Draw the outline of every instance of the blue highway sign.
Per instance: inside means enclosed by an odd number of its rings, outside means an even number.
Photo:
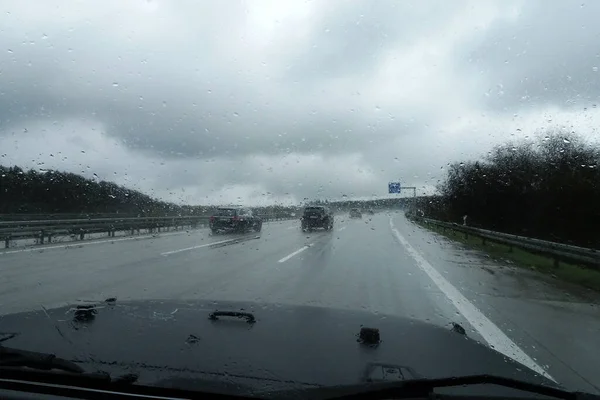
[[[400,182],[390,182],[388,185],[388,189],[389,193],[400,193],[401,191],[401,186]]]

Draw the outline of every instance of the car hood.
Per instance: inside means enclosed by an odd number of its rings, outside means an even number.
[[[552,385],[550,381],[498,352],[469,338],[459,326],[439,327],[421,321],[365,312],[305,306],[205,301],[140,301],[122,302],[112,299],[101,302],[0,316],[0,335],[4,346],[53,354],[77,362],[88,371],[105,371],[115,376],[132,372],[139,375],[138,383],[143,384],[230,393],[257,394],[290,389],[300,389],[359,384],[365,382],[487,374]],[[255,323],[249,323],[245,318],[225,317],[212,320],[208,317],[214,310],[250,312],[255,316]],[[379,329],[379,344],[362,343],[359,334],[362,327]]]

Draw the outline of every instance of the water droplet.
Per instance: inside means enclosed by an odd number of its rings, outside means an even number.
[[[112,85],[114,87],[118,87],[119,85],[119,83],[117,82],[113,82]]]
[[[567,144],[571,143],[570,142],[567,138],[563,138],[563,142]]]
[[[599,67],[595,66],[593,68],[592,66],[592,70],[595,72],[598,72],[598,68]]]

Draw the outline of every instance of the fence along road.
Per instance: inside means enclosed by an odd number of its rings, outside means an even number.
[[[59,219],[45,218],[39,215],[40,219],[32,220],[18,220],[0,221],[0,238],[4,243],[5,248],[10,247],[12,241],[26,239],[36,239],[38,244],[51,243],[53,238],[60,236],[74,236],[79,240],[83,240],[91,234],[106,233],[108,237],[114,237],[116,232],[125,232],[132,235],[143,232],[153,233],[171,229],[178,229],[186,227],[195,228],[207,226],[210,216],[143,217],[133,217],[123,216],[107,218],[79,218]],[[259,215],[265,222],[295,218],[288,214],[281,214]]]
[[[600,268],[600,251],[596,249],[587,248],[548,241],[516,235],[499,232],[477,228],[420,217],[413,217],[415,220],[440,227],[444,229],[448,229],[464,233],[466,238],[469,235],[481,237],[483,242],[491,241],[516,247],[553,257],[556,266],[561,261],[573,261],[578,263],[582,263],[591,267]]]

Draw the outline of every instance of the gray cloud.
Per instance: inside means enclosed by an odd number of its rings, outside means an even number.
[[[597,43],[600,36],[600,27],[597,23],[597,17],[600,13],[600,4],[596,2],[576,3],[566,1],[526,1],[514,19],[499,19],[482,37],[473,40],[478,42],[476,46],[464,49],[465,59],[474,76],[482,76],[487,86],[481,93],[485,102],[494,109],[507,109],[511,110],[526,109],[542,105],[551,105],[565,108],[590,106],[598,102],[600,95],[600,48]]]
[[[597,91],[595,36],[593,3],[584,11],[574,4],[521,1],[402,2],[370,1],[284,2],[175,2],[139,0],[130,2],[108,1],[98,5],[79,3],[68,9],[49,1],[35,7],[16,2],[0,20],[0,79],[0,162],[32,167],[62,169],[110,180],[177,202],[267,201],[295,201],[314,196],[324,197],[385,195],[387,180],[396,179],[431,190],[450,161],[485,153],[493,144],[511,138],[516,128],[534,130],[550,111],[557,120],[587,128],[599,117],[589,114],[583,122],[572,122],[571,101],[594,101]]]

